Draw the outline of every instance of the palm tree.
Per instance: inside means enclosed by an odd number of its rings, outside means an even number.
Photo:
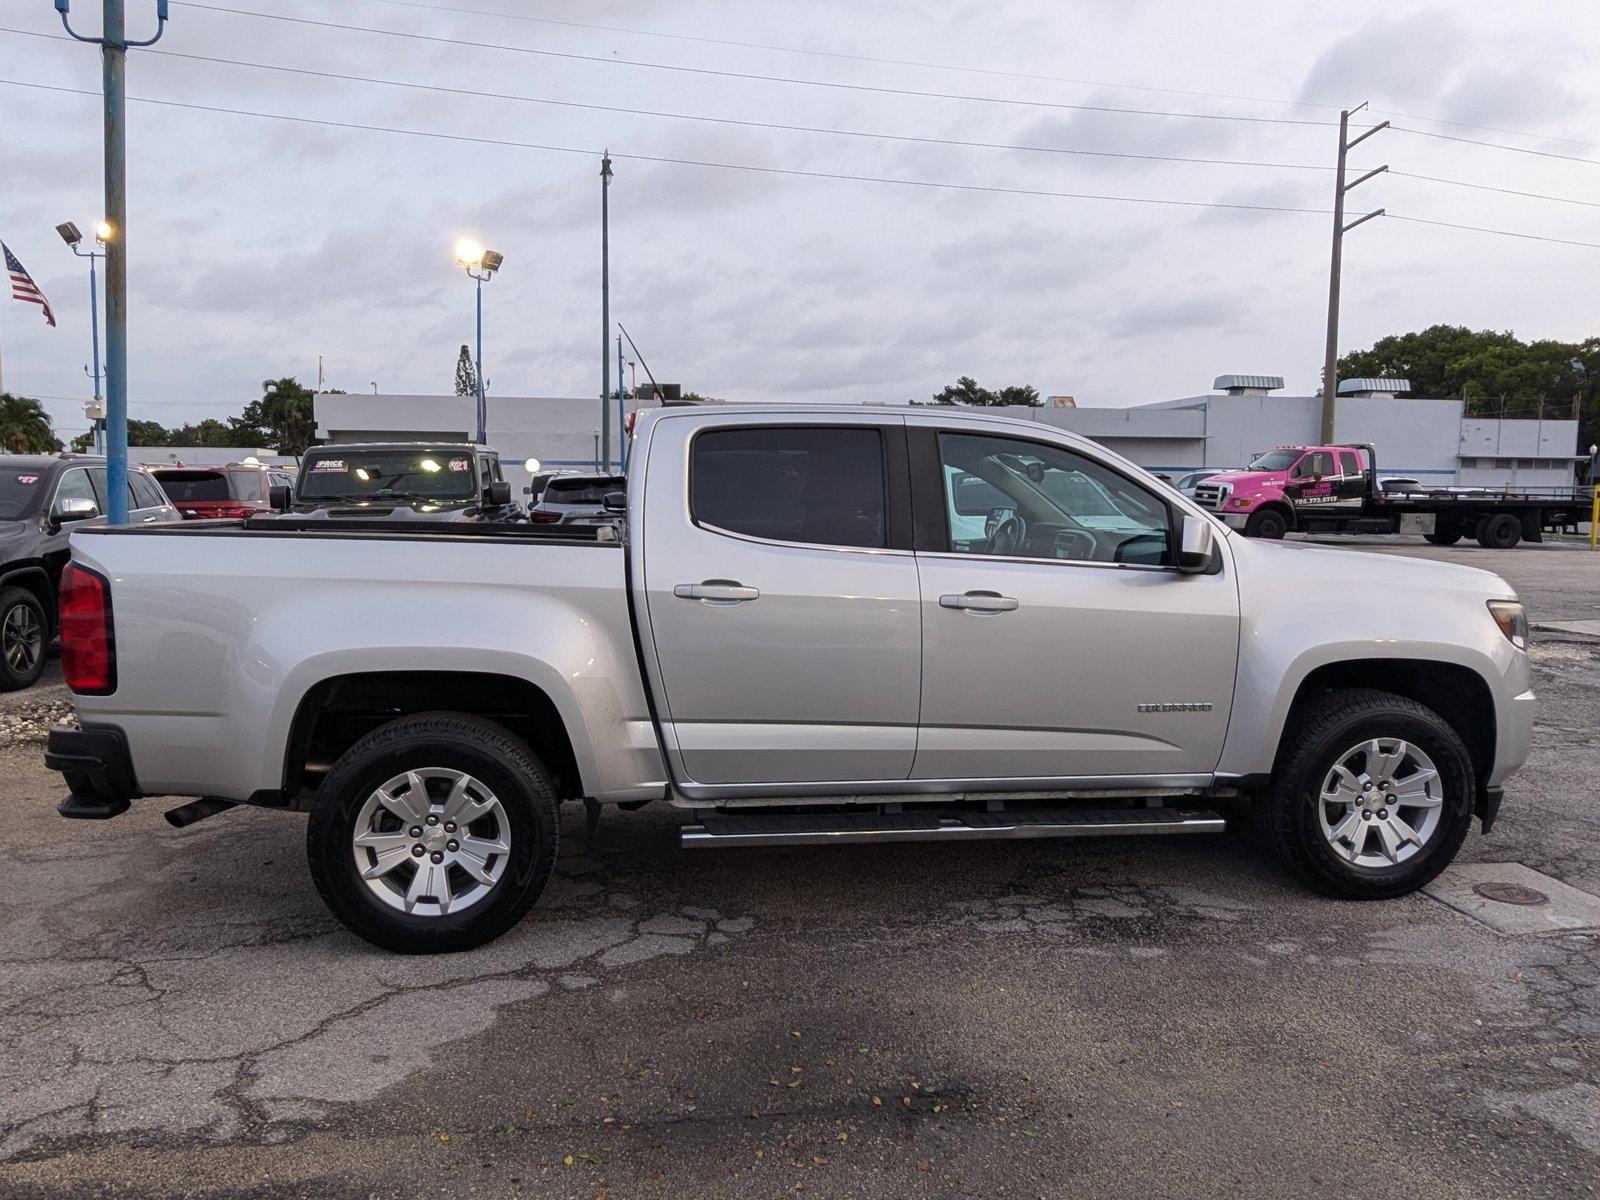
[[[13,395],[9,393],[0,393],[0,450],[12,453],[37,453],[61,450],[61,442],[55,437],[50,417],[37,400]]]

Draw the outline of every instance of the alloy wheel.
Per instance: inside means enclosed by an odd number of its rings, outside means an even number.
[[[462,771],[440,767],[414,769],[390,778],[370,793],[354,821],[351,846],[358,875],[376,898],[390,907],[415,916],[436,917],[459,913],[485,900],[504,873],[511,849],[510,825],[503,804],[485,784]]]
[[[1402,739],[1380,737],[1361,742],[1337,757],[1321,785],[1317,806],[1319,825],[1330,847],[1345,861],[1360,868],[1384,868],[1407,861],[1421,851],[1440,828],[1444,799],[1443,782],[1432,760],[1418,746]]]
[[[43,628],[30,606],[19,602],[9,610],[0,624],[0,651],[8,667],[21,675],[30,672],[38,662],[43,652],[44,640]]]

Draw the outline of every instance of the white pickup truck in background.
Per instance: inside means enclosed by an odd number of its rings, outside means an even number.
[[[69,783],[64,816],[112,818],[142,796],[199,797],[168,814],[179,825],[242,803],[309,813],[308,854],[318,889],[342,922],[367,940],[406,953],[466,949],[500,935],[538,898],[555,862],[561,801],[633,806],[659,800],[693,810],[685,846],[1160,833],[1222,829],[1208,798],[1246,796],[1284,862],[1307,883],[1338,896],[1382,899],[1417,889],[1455,857],[1476,811],[1486,831],[1529,745],[1533,705],[1522,605],[1498,576],[1437,562],[1246,540],[1139,468],[1083,439],[1028,423],[956,411],[724,406],[668,408],[640,415],[620,527],[326,523],[288,517],[78,532],[63,594],[64,662],[82,729],[52,731],[46,759]]]

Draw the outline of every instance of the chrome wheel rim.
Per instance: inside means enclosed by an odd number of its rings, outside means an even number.
[[[512,843],[507,815],[502,803],[484,783],[461,771],[429,766],[398,774],[371,791],[357,816],[352,835],[352,848],[357,874],[374,896],[387,906],[417,917],[438,917],[458,913],[483,902],[505,871]]]
[[[0,650],[8,667],[17,672],[29,672],[39,662],[43,649],[43,629],[30,607],[24,603],[18,603],[9,610],[0,624]]]
[[[1440,827],[1444,796],[1442,780],[1432,760],[1419,747],[1399,738],[1379,738],[1362,741],[1338,757],[1322,782],[1318,802],[1318,822],[1329,845],[1340,858],[1358,868],[1383,868],[1403,863],[1424,849]]]

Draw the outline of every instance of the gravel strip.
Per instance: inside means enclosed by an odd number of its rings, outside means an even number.
[[[51,727],[61,725],[77,726],[73,705],[70,698],[53,697],[11,705],[0,713],[0,747],[21,744],[43,744]]]

